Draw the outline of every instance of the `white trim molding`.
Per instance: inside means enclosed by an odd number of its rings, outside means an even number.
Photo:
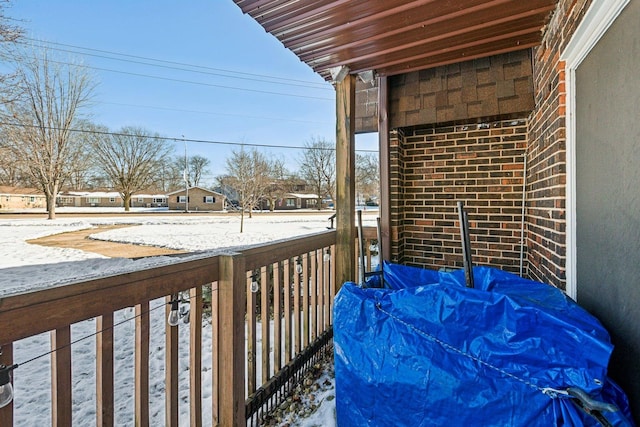
[[[631,0],[594,0],[572,37],[560,58],[565,64],[566,112],[566,172],[567,176],[566,201],[566,292],[572,299],[577,299],[577,255],[576,232],[576,104],[575,71]]]

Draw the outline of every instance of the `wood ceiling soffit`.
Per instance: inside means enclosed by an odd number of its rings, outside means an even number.
[[[447,51],[463,50],[485,44],[511,39],[516,43],[521,37],[527,37],[532,34],[539,38],[539,24],[527,19],[522,22],[510,22],[505,25],[489,27],[482,26],[470,32],[462,31],[454,35],[437,36],[423,41],[403,45],[376,46],[372,49],[362,50],[355,52],[346,52],[341,55],[334,55],[325,62],[329,62],[333,66],[349,65],[353,72],[358,72],[351,64],[360,69],[368,69],[373,66],[384,67],[395,61],[400,63],[404,59],[410,60],[421,57],[426,58]],[[316,63],[312,61],[304,61],[313,67]],[[319,69],[324,69],[323,65],[319,64]]]
[[[482,28],[501,25],[526,18],[533,22],[539,23],[540,16],[544,16],[550,11],[547,5],[532,10],[526,2],[518,2],[512,9],[499,8],[488,17],[484,14],[474,13],[469,15],[449,14],[419,22],[400,28],[393,26],[386,26],[384,30],[372,37],[365,38],[358,32],[340,35],[330,42],[325,41],[322,46],[315,45],[299,53],[300,59],[308,63],[315,63],[319,59],[345,51],[351,54],[358,51],[358,55],[370,54],[384,46],[394,47],[398,50],[407,47],[424,44],[469,32]],[[356,61],[361,59],[355,56],[351,58]]]
[[[324,78],[330,81],[329,68],[346,65],[352,74],[373,69],[380,75],[391,75],[494,55],[528,48],[540,44],[541,32],[558,0],[284,0],[234,0],[244,13],[248,14]]]

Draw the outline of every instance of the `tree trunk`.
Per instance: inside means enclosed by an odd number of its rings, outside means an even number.
[[[130,210],[130,208],[131,194],[127,193],[126,195],[125,193],[123,200],[124,208],[125,212],[129,212]]]
[[[56,218],[55,210],[56,204],[55,206],[55,201],[56,195],[49,192],[47,192],[46,196],[48,211],[48,220],[52,220]]]
[[[241,218],[240,229],[240,233],[243,233],[244,217],[244,206],[242,206],[241,209]]]

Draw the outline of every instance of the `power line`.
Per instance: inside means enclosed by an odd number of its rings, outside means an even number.
[[[211,68],[202,66],[175,62],[143,57],[139,57],[112,52],[104,51],[45,41],[38,41],[34,39],[27,38],[25,39],[44,44],[52,44],[96,51],[117,55],[130,56],[148,61],[155,61],[165,63],[181,65],[180,67],[171,65],[154,64],[137,60],[119,58],[53,47],[47,47],[47,48],[59,51],[89,56],[106,59],[150,66],[155,67],[216,76],[244,80],[291,86],[302,87],[320,90],[333,90],[326,85],[320,86],[320,83],[307,82],[291,79],[256,74],[244,73],[236,71]],[[189,69],[184,67],[200,68],[204,70],[216,70],[214,71],[206,71]],[[221,74],[224,73],[229,73],[246,75],[251,77],[243,77],[236,75]],[[24,45],[30,44],[17,42]],[[281,81],[272,81],[274,80],[283,80]]]
[[[197,139],[170,137],[165,137],[157,135],[145,135],[146,138],[161,141],[170,141],[183,143],[187,142],[209,144],[235,146],[244,146],[262,148],[296,149],[305,150],[312,149],[306,146],[285,145],[273,144],[263,144],[238,142],[220,141]],[[64,130],[71,132],[84,133],[100,135],[131,137],[137,137],[137,135],[120,132],[103,131],[80,129],[74,129],[70,128],[66,129],[55,127],[21,124],[16,123],[0,122],[0,126],[8,126],[28,128],[35,128],[59,131]],[[371,150],[357,149],[356,152],[371,153],[378,153],[378,150]],[[318,148],[316,149],[335,151],[335,148]]]
[[[148,74],[136,73],[110,69],[79,64],[71,64],[59,61],[51,60],[49,58],[48,62],[64,65],[71,65],[100,71],[104,71],[153,79],[182,83],[227,89],[274,95],[285,96],[300,98],[313,99],[329,101],[333,101],[333,98],[316,97],[312,96],[278,92],[244,88],[208,83],[198,82],[186,80],[170,78],[166,77],[154,76]]]

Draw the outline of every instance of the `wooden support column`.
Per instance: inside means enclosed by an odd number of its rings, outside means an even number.
[[[240,255],[220,255],[219,274],[220,278],[219,283],[218,329],[219,337],[219,386],[222,391],[219,396],[220,427],[235,427],[246,426],[245,411],[245,323],[246,296],[245,292],[246,280],[245,259]]]
[[[380,204],[379,208],[381,225],[381,245],[383,257],[387,261],[391,259],[391,210],[390,205],[391,201],[390,186],[390,156],[389,133],[388,90],[388,76],[378,77],[378,122],[379,144],[380,180]]]
[[[347,75],[342,81],[336,84],[336,218],[337,222],[336,231],[337,235],[336,252],[336,293],[344,282],[355,280],[355,148],[355,97],[356,75]]]

